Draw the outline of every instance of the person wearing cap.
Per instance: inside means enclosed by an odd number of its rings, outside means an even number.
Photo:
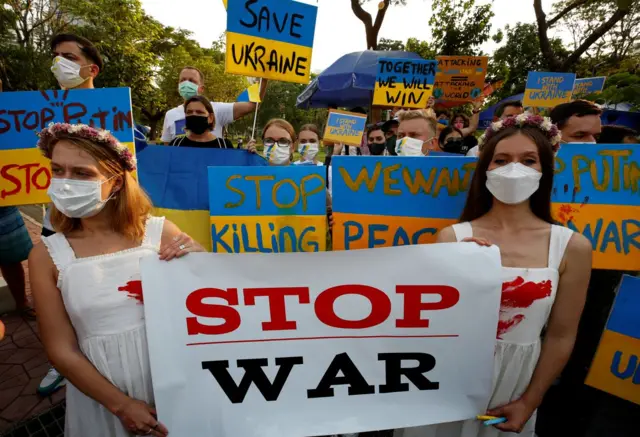
[[[397,135],[399,124],[399,120],[397,116],[383,123],[382,128],[385,135],[386,143],[385,147],[386,149],[385,155],[397,156],[395,149],[396,145]]]

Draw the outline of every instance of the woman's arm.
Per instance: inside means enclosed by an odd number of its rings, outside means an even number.
[[[168,261],[172,259],[181,257],[191,252],[204,252],[206,251],[200,244],[185,233],[182,232],[175,224],[168,220],[165,220],[161,239],[160,255],[160,259]]]
[[[463,136],[468,136],[472,134],[477,130],[479,123],[480,108],[482,107],[484,101],[475,101],[473,104],[474,112],[471,117],[469,121],[469,127],[461,129]]]
[[[519,432],[542,401],[545,394],[554,381],[560,374],[567,362],[572,351],[577,333],[580,318],[586,298],[586,294],[591,272],[592,258],[592,247],[588,240],[580,234],[574,233],[568,245],[564,258],[564,270],[561,266],[560,279],[555,300],[551,312],[548,324],[548,328],[543,343],[540,357],[529,385],[527,389],[520,399],[494,410],[489,411],[488,414],[508,418],[508,422],[495,426],[502,431]]]
[[[156,425],[157,421],[151,416],[152,409],[145,404],[127,396],[98,372],[80,350],[75,333],[68,316],[59,290],[56,285],[56,270],[44,244],[40,243],[32,250],[28,260],[29,268],[29,278],[36,309],[39,332],[47,354],[54,367],[78,389],[107,408],[110,412],[119,417],[130,430],[149,429]],[[159,436],[167,434],[158,432],[151,434]],[[159,426],[157,431],[166,430],[163,426]]]

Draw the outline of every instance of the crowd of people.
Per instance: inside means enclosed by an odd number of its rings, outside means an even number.
[[[331,191],[331,160],[333,155],[426,156],[435,152],[479,157],[460,223],[441,230],[437,241],[500,246],[503,266],[502,279],[509,291],[528,281],[550,284],[543,296],[526,309],[524,322],[514,327],[499,328],[496,345],[493,389],[487,414],[507,418],[507,422],[486,428],[473,421],[395,430],[395,437],[448,436],[505,436],[514,431],[533,437],[536,411],[554,416],[544,404],[569,403],[576,410],[598,395],[585,391],[584,380],[622,272],[591,270],[591,243],[583,236],[555,223],[550,212],[555,153],[562,143],[638,143],[638,133],[622,126],[602,126],[599,106],[581,99],[552,108],[549,119],[526,110],[520,101],[505,101],[495,110],[494,123],[479,139],[475,137],[482,102],[474,102],[471,116],[435,109],[432,99],[426,109],[392,109],[389,120],[369,120],[361,147],[323,142],[320,127],[308,124],[297,129],[283,119],[272,119],[261,129],[262,152],[271,165],[310,165],[327,167],[329,195]],[[51,162],[52,179],[48,192],[52,202],[44,219],[41,243],[33,247],[17,207],[0,207],[0,267],[22,316],[36,319],[52,367],[37,391],[45,396],[67,382],[66,437],[168,435],[155,412],[145,328],[138,260],[152,254],[166,261],[205,249],[165,218],[151,216],[152,204],[131,173],[137,168],[134,156],[111,135],[89,126],[58,123],[41,131],[38,147]],[[178,147],[235,148],[223,134],[224,126],[255,111],[255,102],[220,103],[205,98],[204,75],[188,65],[180,73],[178,89],[184,102],[166,113],[162,135],[163,145]],[[91,89],[104,64],[93,43],[74,34],[57,35],[52,42],[52,72],[64,89]],[[35,309],[29,307],[25,294],[25,278],[21,262],[27,259]],[[257,153],[255,138],[241,145],[250,152]],[[571,436],[580,425],[572,421],[567,427]],[[328,151],[324,163],[317,158],[323,147]],[[264,80],[260,92],[263,99],[268,83]],[[349,108],[352,112],[367,113],[364,108]]]

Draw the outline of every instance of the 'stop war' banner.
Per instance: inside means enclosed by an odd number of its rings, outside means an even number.
[[[130,88],[105,88],[85,90],[60,90],[9,92],[0,93],[0,206],[33,204],[49,202],[47,192],[51,177],[48,161],[36,147],[38,138],[36,134],[51,123],[60,122],[74,124],[86,124],[97,128],[109,130],[119,141],[135,153]]]
[[[365,161],[356,157],[334,157],[332,169],[332,184],[334,224],[334,249],[353,249],[427,243],[434,242],[437,231],[458,221],[467,197],[471,179],[476,163],[474,158],[430,157],[370,157]],[[556,172],[552,197],[554,216],[557,222],[583,234],[592,242],[594,253],[594,268],[621,270],[640,270],[640,150],[630,145],[565,144],[556,157]]]
[[[315,6],[291,0],[229,0],[227,7],[227,31],[226,72],[229,73],[305,84],[309,82],[311,66],[312,49],[314,39],[317,10]]]

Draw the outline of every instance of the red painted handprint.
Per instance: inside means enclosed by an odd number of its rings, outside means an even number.
[[[530,282],[519,276],[512,281],[503,283],[502,288],[500,315],[498,326],[497,338],[501,339],[504,334],[510,331],[525,319],[525,314],[519,314],[509,317],[507,315],[508,310],[517,309],[522,309],[530,307],[534,301],[545,298],[550,296],[552,292],[552,284],[550,280],[546,280],[539,282]]]

